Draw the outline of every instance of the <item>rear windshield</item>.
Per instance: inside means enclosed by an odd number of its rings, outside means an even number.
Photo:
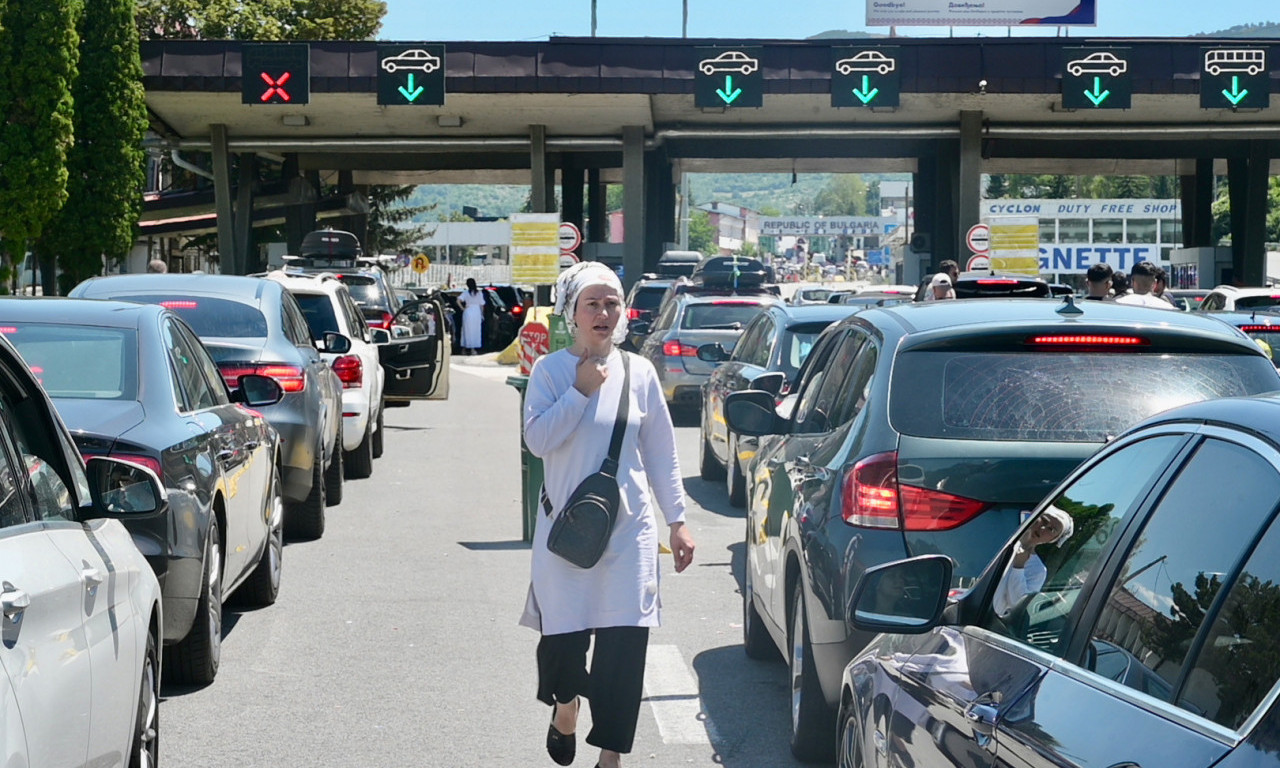
[[[823,289],[804,289],[799,291],[801,298],[806,301],[819,302],[826,302],[834,291],[831,289],[821,288]]]
[[[889,414],[894,428],[906,435],[935,438],[1067,442],[1102,442],[1149,416],[1180,405],[1219,397],[1240,396],[1280,390],[1280,377],[1264,357],[1248,355],[1125,353],[1038,353],[909,351],[902,354],[894,366]]]
[[[376,306],[381,309],[387,305],[387,301],[377,281],[373,278],[360,275],[339,275],[340,279],[348,288],[350,294],[356,303],[363,308],[367,306]]]
[[[1280,294],[1273,296],[1268,295],[1258,296],[1237,297],[1234,302],[1236,310],[1272,308],[1280,307]]]
[[[961,280],[955,285],[956,297],[960,299],[998,297],[1039,298],[1051,296],[1050,288],[1047,283],[1032,281],[1025,282],[1017,281],[1006,282],[1002,281]]]
[[[667,290],[667,286],[643,286],[638,288],[632,299],[632,303],[630,308],[641,310],[656,310]]]
[[[306,319],[313,340],[321,340],[326,332],[341,333],[330,297],[324,294],[310,294],[294,293],[294,297],[297,301]]]
[[[3,334],[18,350],[50,397],[113,400],[136,400],[138,366],[136,332],[132,330],[69,325],[20,324],[3,328]]]
[[[740,330],[765,308],[761,305],[753,303],[749,304],[738,302],[721,304],[712,303],[704,304],[691,304],[686,307],[680,327],[684,329],[729,330]]]
[[[805,330],[794,332],[788,332],[784,338],[781,361],[781,369],[786,374],[788,381],[792,381],[812,349],[823,329],[809,331]]]
[[[150,294],[138,296],[126,296],[112,297],[118,300],[161,305],[167,307],[182,317],[196,334],[202,338],[216,337],[233,338],[265,338],[269,335],[267,319],[257,308],[234,300],[206,297],[172,296]]]

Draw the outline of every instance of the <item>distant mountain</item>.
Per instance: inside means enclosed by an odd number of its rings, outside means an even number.
[[[1280,23],[1268,22],[1261,22],[1254,24],[1243,24],[1234,26],[1227,29],[1209,33],[1194,34],[1193,37],[1249,38],[1280,38]]]
[[[835,30],[829,30],[806,38],[811,40],[832,39],[851,39],[884,38],[888,36],[884,34],[872,33],[861,31]]]

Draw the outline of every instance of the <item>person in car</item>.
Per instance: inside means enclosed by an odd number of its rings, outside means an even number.
[[[462,311],[462,332],[460,346],[465,350],[465,354],[472,355],[478,354],[483,346],[483,335],[482,331],[486,301],[484,292],[480,291],[474,278],[466,278],[466,289],[459,294],[456,300]]]
[[[1070,539],[1074,531],[1074,522],[1069,513],[1055,507],[1049,507],[1042,512],[1036,520],[1020,537],[1009,565],[997,586],[993,602],[993,608],[998,616],[1003,618],[1009,615],[1026,596],[1039,592],[1047,579],[1047,570],[1043,562],[1035,552],[1037,547],[1046,544],[1060,546]]]
[[[932,278],[930,284],[930,290],[926,297],[926,301],[933,300],[943,300],[956,298],[951,278],[944,272],[938,272]]]
[[[1135,264],[1130,274],[1133,293],[1116,297],[1116,303],[1165,309],[1174,309],[1172,304],[1152,294],[1158,275],[1159,267],[1151,262],[1145,261]]]
[[[533,536],[530,589],[520,623],[542,633],[537,649],[538,699],[554,708],[546,742],[547,753],[560,765],[571,764],[576,750],[574,734],[581,695],[590,702],[593,726],[585,741],[601,749],[598,766],[616,768],[632,747],[640,708],[649,629],[660,625],[657,504],[667,525],[677,574],[693,562],[694,542],[685,524],[685,500],[672,423],[656,371],[646,359],[617,349],[625,335],[623,289],[615,272],[597,262],[584,262],[563,272],[557,282],[556,314],[562,314],[574,345],[538,359],[527,384],[523,422],[526,445],[544,464],[543,508]],[[620,511],[603,557],[592,569],[581,569],[551,553],[546,544],[554,516],[585,477],[595,472],[607,455],[621,396],[630,397],[628,423],[619,458]],[[594,634],[595,647],[589,672],[585,658]],[[623,355],[629,360],[630,377],[624,377]]]
[[[1090,266],[1086,273],[1086,281],[1087,293],[1084,298],[1088,300],[1096,300],[1100,301],[1109,299],[1112,286],[1112,268],[1107,263],[1098,263]]]

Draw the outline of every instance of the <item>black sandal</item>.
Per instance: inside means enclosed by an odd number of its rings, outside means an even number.
[[[563,734],[555,727],[555,716],[557,704],[553,705],[552,722],[549,727],[546,742],[547,753],[553,761],[562,766],[571,765],[575,757],[576,749],[575,733]]]

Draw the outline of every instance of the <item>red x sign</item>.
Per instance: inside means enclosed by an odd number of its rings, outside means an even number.
[[[260,72],[261,78],[266,82],[269,87],[260,97],[262,102],[266,102],[277,96],[285,102],[289,102],[291,98],[289,94],[283,87],[291,77],[291,72],[286,71],[277,78],[273,79],[267,72]]]

